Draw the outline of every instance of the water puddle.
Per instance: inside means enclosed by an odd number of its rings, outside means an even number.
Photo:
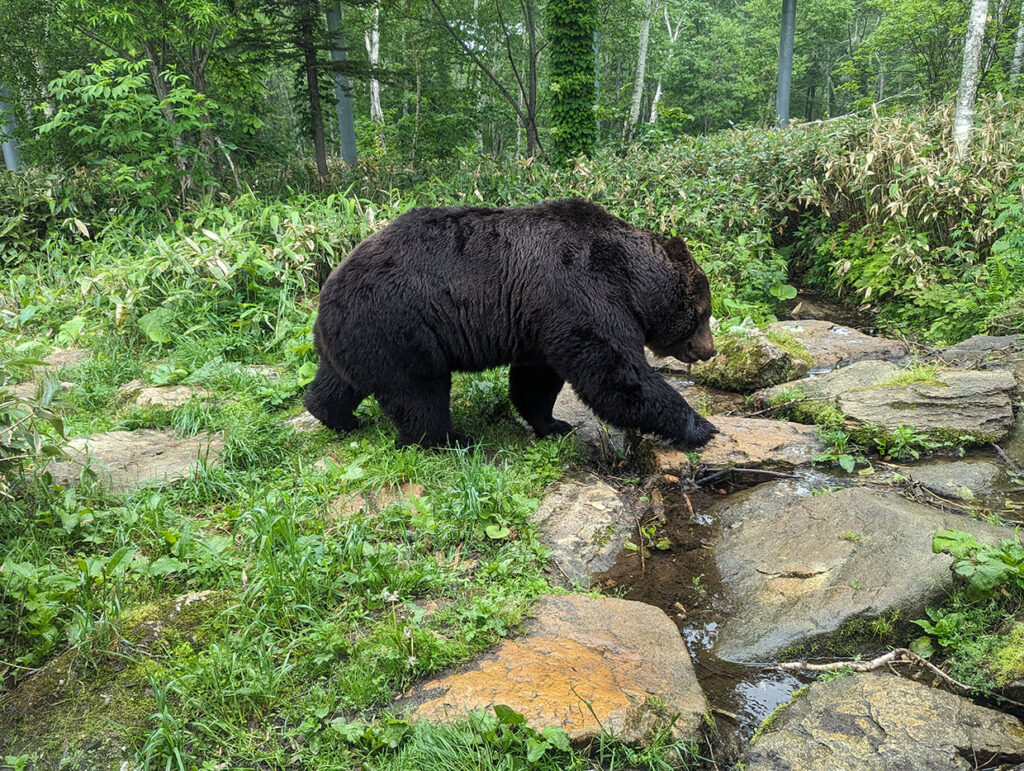
[[[770,663],[758,667],[722,661],[712,653],[721,622],[727,617],[729,610],[711,549],[713,518],[708,512],[713,503],[743,487],[725,480],[710,490],[664,492],[664,510],[662,516],[654,515],[642,524],[650,531],[651,524],[656,526],[642,560],[639,551],[624,550],[613,568],[595,578],[606,594],[644,602],[662,608],[676,623],[693,659],[696,673],[715,717],[716,731],[710,750],[718,767],[731,767],[739,758],[745,745],[759,726],[779,705],[788,702],[794,690],[811,680],[773,669]]]

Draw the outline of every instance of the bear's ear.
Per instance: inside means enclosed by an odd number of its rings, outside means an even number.
[[[694,260],[684,240],[678,237],[671,237],[663,241],[662,245],[666,253],[670,260],[684,264],[691,264]]]

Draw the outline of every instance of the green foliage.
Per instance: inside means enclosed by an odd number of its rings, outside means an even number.
[[[103,185],[137,198],[143,207],[154,207],[182,198],[194,188],[204,188],[213,183],[204,152],[189,139],[212,127],[211,116],[219,109],[217,104],[191,87],[186,77],[172,72],[163,73],[170,91],[162,101],[153,94],[144,62],[113,57],[64,74],[50,83],[49,88],[58,110],[39,130],[42,135],[55,133],[76,148],[83,163],[90,166]]]
[[[1024,592],[1024,548],[1016,540],[1007,539],[998,545],[980,543],[969,533],[959,530],[949,529],[938,532],[933,538],[932,549],[935,553],[949,553],[954,557],[953,568],[955,574],[966,580],[968,596],[980,598],[989,595],[1005,586],[1009,591]]]
[[[550,0],[546,7],[547,34],[550,47],[549,59],[550,79],[549,90],[551,102],[551,161],[557,165],[564,165],[579,156],[591,157],[594,151],[597,131],[595,105],[594,33],[597,27],[598,6],[596,0]]]
[[[64,438],[63,421],[52,405],[56,384],[53,379],[48,377],[44,380],[39,398],[27,398],[15,395],[9,387],[13,369],[41,366],[43,362],[30,359],[6,360],[0,357],[0,503],[11,496],[11,479],[21,473],[28,464],[39,459],[61,456],[60,441]]]

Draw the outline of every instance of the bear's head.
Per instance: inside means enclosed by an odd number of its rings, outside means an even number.
[[[647,346],[658,356],[671,356],[687,363],[710,359],[717,354],[711,329],[711,296],[709,283],[704,272],[696,262],[681,238],[673,237],[661,241],[660,245],[664,251],[670,268],[677,282],[678,296],[674,298],[673,306],[664,318],[660,319],[648,335]]]

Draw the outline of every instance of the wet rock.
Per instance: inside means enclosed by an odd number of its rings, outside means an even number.
[[[465,670],[419,684],[404,696],[399,705],[410,708],[415,718],[433,721],[457,720],[473,709],[486,711],[503,704],[524,715],[531,727],[561,726],[573,741],[583,743],[606,732],[629,744],[642,743],[678,715],[670,730],[677,739],[697,739],[707,707],[688,653],[676,627],[662,611],[646,604],[617,599],[576,596],[545,596],[539,601],[537,617],[528,623],[526,636],[506,641]]]
[[[592,575],[610,569],[636,526],[631,509],[622,500],[614,488],[592,475],[580,480],[559,484],[547,495],[531,518],[541,531],[541,540],[552,552],[556,578],[562,578],[571,585],[577,583],[586,588],[590,587]]]
[[[813,360],[812,372],[824,372],[862,360],[873,359],[892,361],[900,360],[909,354],[908,346],[898,341],[869,336],[854,329],[827,321],[813,320],[783,321],[768,325],[767,330],[781,330],[787,332],[806,348]]]
[[[749,744],[743,767],[749,771],[817,770],[888,771],[895,769],[965,770],[993,766],[992,762],[1008,765],[1024,761],[1024,724],[1007,714],[979,706],[969,700],[926,685],[888,674],[868,673],[814,683],[772,719],[770,725]]]
[[[803,377],[810,369],[812,361],[808,352],[788,334],[780,332],[765,333],[755,328],[734,327],[736,331],[715,336],[718,355],[706,362],[697,362],[691,366],[691,376],[695,382],[735,392],[748,392]]]
[[[1002,474],[1000,467],[990,462],[982,460],[966,460],[964,461],[927,463],[913,466],[901,471],[903,475],[935,493],[948,498],[968,500],[988,498],[998,493],[996,486]]]
[[[950,556],[931,552],[933,533],[951,527],[970,530],[979,540],[993,542],[1013,536],[1011,531],[909,501],[896,494],[855,487],[809,495],[794,482],[782,481],[756,487],[730,499],[715,510],[715,558],[731,611],[723,625],[714,651],[720,658],[744,663],[771,660],[782,650],[831,635],[848,622],[870,620],[899,610],[901,618],[917,618],[928,604],[937,603],[951,586]]]
[[[1013,405],[1018,387],[1009,372],[997,370],[986,372],[936,368],[902,369],[888,362],[862,361],[832,372],[763,390],[754,397],[755,404],[761,408],[784,405],[787,415],[812,423],[825,407],[836,409],[845,417],[850,428],[881,429],[888,432],[902,425],[933,437],[955,439],[970,434],[978,441],[994,441],[1008,434],[1013,425]]]
[[[684,451],[662,444],[654,444],[654,456],[657,467],[661,472],[686,475],[693,465],[726,466],[786,470],[811,464],[813,459],[824,451],[824,447],[817,438],[815,427],[787,421],[736,417],[717,417],[712,421],[719,431],[705,446],[695,451]]]
[[[88,466],[102,484],[116,492],[126,492],[143,485],[166,484],[189,476],[200,464],[200,458],[210,465],[217,461],[225,442],[220,436],[205,433],[185,438],[177,438],[171,430],[118,431],[97,434],[72,440],[65,449],[70,460],[50,464],[47,469],[56,485],[72,486],[80,480],[83,467]]]
[[[1024,336],[1016,335],[998,336],[976,335],[950,347],[934,352],[930,358],[947,364],[978,367],[982,368],[998,366],[1007,358],[1024,357]]]

